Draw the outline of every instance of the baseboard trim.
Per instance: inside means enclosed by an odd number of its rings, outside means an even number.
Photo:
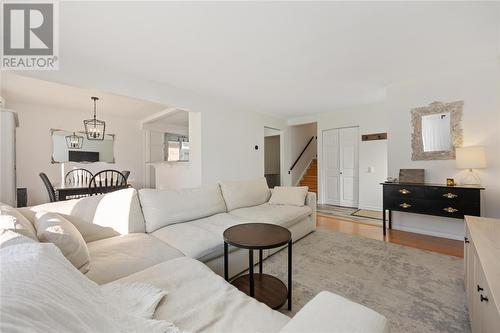
[[[432,236],[445,238],[457,240],[463,240],[463,235],[459,235],[440,232],[434,231],[418,228],[410,227],[406,226],[396,225],[393,222],[392,229],[397,230],[410,232],[427,235]]]

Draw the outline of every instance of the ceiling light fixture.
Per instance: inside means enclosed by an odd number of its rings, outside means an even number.
[[[97,97],[90,97],[93,101],[93,118],[91,119],[84,120],[85,132],[88,140],[104,140],[105,130],[105,122],[100,120],[96,119],[96,101],[100,99]]]
[[[82,149],[84,137],[82,136],[78,136],[74,131],[73,134],[65,137],[68,149]]]

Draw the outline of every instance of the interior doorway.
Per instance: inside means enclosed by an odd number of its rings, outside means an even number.
[[[189,128],[189,111],[175,108],[165,110],[163,114],[160,114],[142,123],[142,128],[144,135],[144,187],[148,188],[171,187],[178,182],[182,180],[176,164],[181,165],[187,163],[175,163],[178,162],[189,162],[190,143]],[[163,170],[165,166],[169,166],[168,173]],[[169,179],[166,179],[164,174],[168,175]]]
[[[359,127],[348,127],[346,128],[340,128],[324,130],[322,134],[322,158],[323,162],[322,179],[322,192],[325,204],[348,207],[358,207],[359,197],[358,146],[359,139],[358,137]]]
[[[282,184],[281,169],[282,163],[281,159],[282,157],[281,150],[282,143],[281,134],[281,130],[276,129],[268,127],[264,127],[264,175],[267,181],[269,188],[273,188]]]

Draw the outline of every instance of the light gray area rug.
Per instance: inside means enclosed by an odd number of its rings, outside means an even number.
[[[318,230],[293,244],[293,311],[279,310],[286,314],[292,316],[319,292],[323,290],[331,291],[375,310],[388,318],[392,333],[405,332],[420,332],[424,333],[441,332],[471,332],[466,305],[463,276],[463,259],[455,257],[346,234],[334,231]],[[275,275],[287,282],[287,251],[281,251],[264,261],[264,272]]]

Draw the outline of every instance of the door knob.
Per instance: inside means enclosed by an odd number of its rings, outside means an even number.
[[[488,302],[488,297],[486,297],[481,294],[480,297],[480,301],[483,302]]]
[[[477,291],[479,292],[484,290],[484,288],[483,288],[478,285],[477,286]]]

